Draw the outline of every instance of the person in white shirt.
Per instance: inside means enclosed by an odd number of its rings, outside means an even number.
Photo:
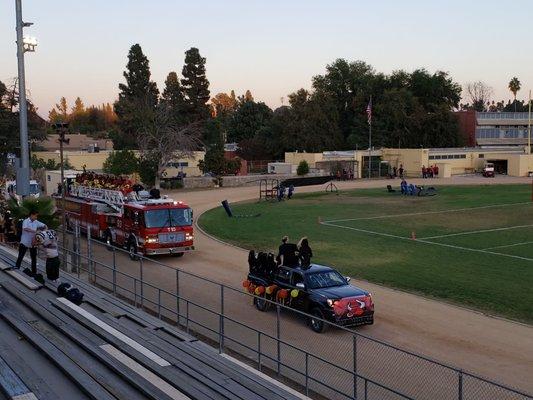
[[[30,250],[31,264],[31,270],[33,274],[37,274],[37,251],[34,245],[34,238],[38,228],[47,226],[45,224],[37,220],[38,216],[38,211],[31,211],[29,217],[24,220],[22,224],[22,228],[21,237],[19,245],[19,252],[15,267],[15,268],[20,269],[22,262],[28,248]]]
[[[37,246],[42,246],[45,252],[46,260],[46,269],[47,279],[55,283],[59,277],[59,268],[60,264],[57,237],[56,232],[45,227],[40,227],[37,232],[35,236],[35,242]]]

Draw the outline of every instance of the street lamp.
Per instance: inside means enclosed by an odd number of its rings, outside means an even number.
[[[37,45],[36,39],[31,37],[23,38],[23,28],[31,26],[31,22],[23,22],[22,17],[22,7],[21,0],[15,0],[16,12],[16,26],[18,71],[19,93],[19,112],[20,134],[20,164],[18,167],[16,177],[17,184],[16,186],[18,194],[24,197],[30,195],[30,184],[29,180],[30,176],[29,147],[28,136],[27,113],[27,106],[25,80],[24,53],[28,51],[32,53]]]

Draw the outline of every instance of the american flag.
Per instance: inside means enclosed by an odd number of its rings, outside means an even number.
[[[366,111],[368,119],[368,122],[369,126],[371,124],[372,116],[372,100],[370,97],[370,100],[367,106]]]

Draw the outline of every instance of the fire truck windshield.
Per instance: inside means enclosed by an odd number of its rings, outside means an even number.
[[[146,211],[144,216],[145,222],[145,226],[148,228],[159,228],[173,226],[187,226],[192,224],[191,211],[189,208],[185,208],[181,209],[174,208],[172,209],[150,210]]]

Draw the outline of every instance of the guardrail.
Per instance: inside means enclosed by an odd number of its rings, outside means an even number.
[[[533,399],[531,395],[418,354],[397,347],[324,320],[333,329],[330,333],[321,335],[313,333],[303,322],[311,316],[267,299],[275,313],[263,313],[251,308],[255,296],[241,290],[137,254],[137,261],[124,262],[127,252],[120,248],[108,246],[87,236],[86,240],[82,240],[77,226],[74,232],[69,232],[61,243],[64,265],[77,271],[78,276],[165,320],[173,323],[188,332],[200,336],[217,347],[220,353],[227,352],[237,355],[259,370],[275,375],[284,382],[288,381],[303,393],[314,398],[343,399],[425,399],[438,400]],[[242,310],[246,306],[251,307],[249,313]]]

